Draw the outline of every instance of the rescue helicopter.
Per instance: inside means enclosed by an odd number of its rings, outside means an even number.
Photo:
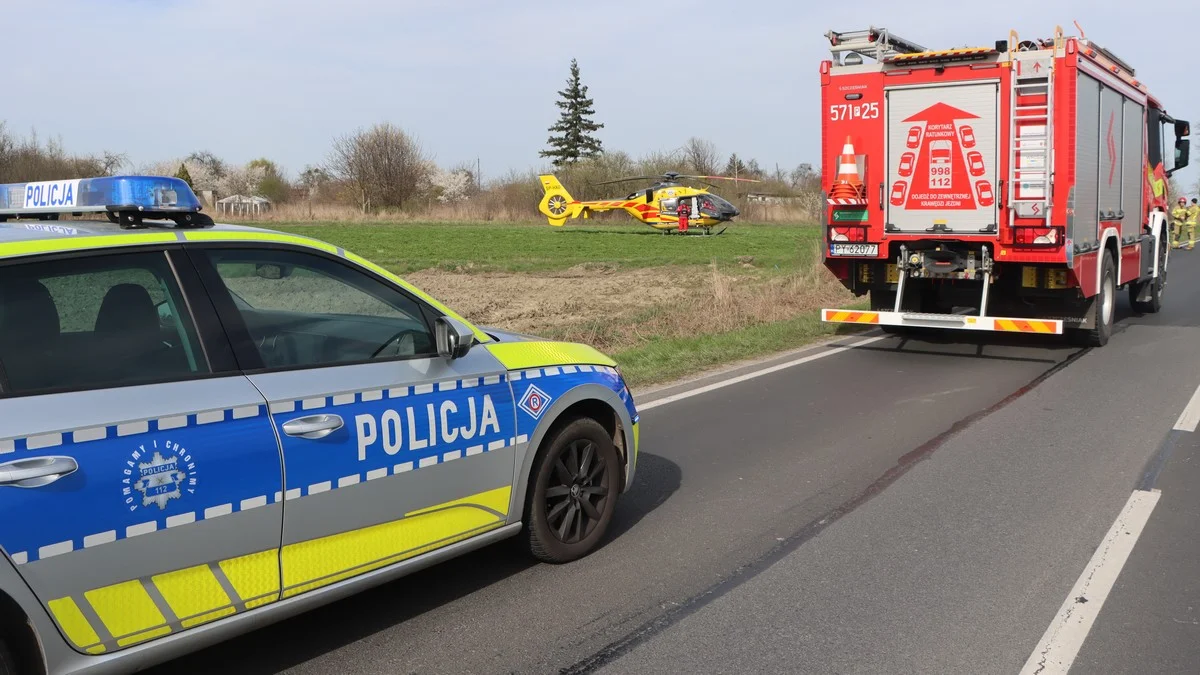
[[[710,234],[715,226],[731,222],[740,212],[734,205],[705,188],[696,188],[685,185],[681,181],[696,180],[715,188],[708,180],[722,180],[742,182],[761,182],[757,180],[719,176],[694,176],[668,172],[660,176],[637,176],[602,182],[596,185],[605,185],[640,180],[655,180],[653,184],[619,199],[582,201],[573,198],[554,175],[539,175],[544,192],[538,211],[546,216],[550,225],[560,227],[570,218],[589,218],[592,212],[623,210],[637,221],[665,233],[675,232],[687,234],[695,227],[700,234]],[[681,219],[681,204],[688,215]],[[725,231],[724,226],[716,235]]]

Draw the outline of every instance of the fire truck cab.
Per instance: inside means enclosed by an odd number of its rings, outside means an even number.
[[[822,223],[826,265],[848,289],[870,298],[870,311],[822,310],[823,321],[878,325],[894,333],[909,327],[1060,334],[1065,332],[1092,346],[1103,346],[1111,336],[1116,290],[1127,287],[1135,310],[1156,313],[1162,306],[1170,245],[1167,230],[1167,178],[1188,164],[1190,124],[1170,117],[1126,63],[1085,37],[1067,37],[1059,27],[1049,39],[1021,40],[1014,31],[993,46],[932,51],[880,28],[827,34],[833,57],[820,65],[822,104],[822,174],[826,189]]]

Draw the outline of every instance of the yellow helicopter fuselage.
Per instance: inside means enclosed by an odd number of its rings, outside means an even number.
[[[730,221],[738,214],[738,210],[729,202],[705,189],[675,184],[656,185],[621,199],[580,201],[573,198],[554,175],[539,175],[545,193],[539,205],[539,211],[546,216],[550,225],[562,227],[568,219],[581,217],[588,218],[590,213],[622,210],[639,222],[660,230],[674,230],[680,227],[679,205],[685,203],[690,207],[688,226],[706,229]]]

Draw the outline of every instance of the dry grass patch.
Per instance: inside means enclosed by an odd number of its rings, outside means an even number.
[[[795,318],[824,306],[840,306],[853,298],[823,267],[818,250],[812,250],[810,263],[787,275],[768,275],[754,268],[749,260],[734,268],[660,267],[629,270],[612,269],[601,265],[577,266],[561,272],[533,274],[492,273],[472,274],[427,270],[408,275],[409,279],[477,323],[530,334],[587,343],[614,354],[660,340],[724,333]]]

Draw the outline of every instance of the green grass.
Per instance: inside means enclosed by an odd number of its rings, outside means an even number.
[[[742,360],[755,358],[799,347],[834,335],[859,333],[866,329],[855,326],[822,323],[818,312],[813,311],[786,321],[758,325],[723,333],[702,335],[686,338],[661,339],[613,355],[630,387],[640,387],[681,378],[711,368]],[[850,308],[866,308],[866,303],[861,303]]]
[[[561,229],[543,225],[508,223],[334,223],[312,224],[282,223],[274,228],[323,240],[363,256],[399,274],[430,268],[472,272],[490,271],[537,272],[560,270],[587,263],[632,268],[678,265],[739,265],[752,256],[754,268],[769,270],[795,268],[803,243],[815,241],[819,235],[817,227],[797,225],[732,224],[721,236],[699,237],[668,236],[641,225],[569,225]]]

